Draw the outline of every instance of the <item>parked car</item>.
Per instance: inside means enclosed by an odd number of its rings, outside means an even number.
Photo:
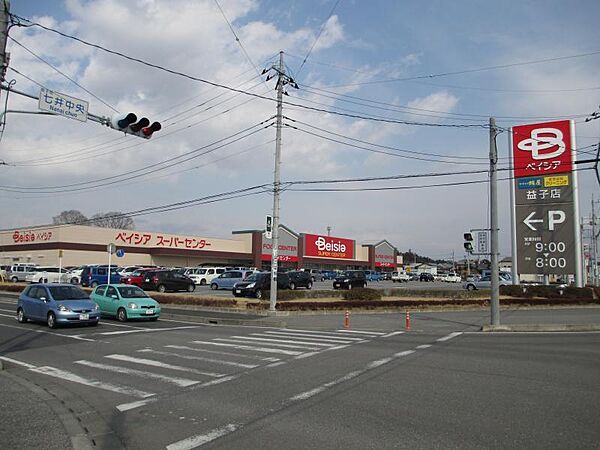
[[[382,279],[386,281],[388,281],[392,279],[392,272],[381,272]]]
[[[468,281],[463,284],[463,287],[468,290],[489,289],[491,288],[491,276],[483,276],[477,281]],[[502,277],[499,277],[499,286],[503,286],[513,284]]]
[[[360,270],[349,270],[343,272],[334,279],[333,286],[334,289],[344,289],[363,288],[367,288],[367,281],[366,276],[364,271]]]
[[[37,269],[37,265],[29,264],[12,264],[7,270],[6,278],[13,282],[17,282],[21,281],[22,282],[26,281],[26,277],[32,273]]]
[[[433,275],[430,273],[424,272],[419,275],[419,281],[431,282],[435,281],[435,279]]]
[[[119,273],[121,277],[126,277],[130,275],[135,271],[145,266],[133,265],[135,266],[126,266],[119,269],[118,272]]]
[[[244,280],[245,278],[253,273],[253,271],[247,270],[231,270],[223,273],[212,279],[210,286],[212,290],[223,289],[232,289],[235,284],[239,282]]]
[[[270,291],[271,276],[270,272],[258,272],[252,274],[244,280],[235,284],[232,290],[233,295],[237,297],[247,297],[251,296],[261,300],[264,296],[266,291]],[[290,289],[290,281],[289,276],[285,273],[277,273],[277,289]]]
[[[30,283],[64,283],[79,284],[79,278],[63,268],[51,266],[44,266],[42,267],[37,267],[34,272],[29,273],[26,277],[26,281]]]
[[[89,286],[93,288],[101,284],[108,284],[109,275],[108,274],[108,266],[96,266],[91,265],[83,267],[81,275],[80,284],[83,286]],[[111,266],[110,273],[110,284],[117,284],[120,282],[121,276],[117,273],[118,267],[114,266]]]
[[[210,284],[213,279],[227,270],[223,267],[200,267],[195,269],[193,273],[192,272],[188,272],[187,276],[193,280],[196,285],[203,285]]]
[[[147,272],[142,283],[142,288],[145,290],[156,290],[159,292],[164,292],[168,290],[175,291],[185,290],[192,293],[195,289],[195,285],[192,279],[180,273],[168,270],[157,270],[155,271]]]
[[[156,271],[161,269],[153,268],[143,268],[137,270],[133,272],[128,276],[121,277],[120,283],[123,284],[133,285],[137,286],[141,288],[145,277],[148,272]]]
[[[155,322],[160,316],[161,308],[159,303],[147,295],[143,290],[138,287],[133,285],[118,284],[116,285],[98,285],[90,295],[91,300],[97,303],[102,315],[114,317],[123,322],[132,319],[148,319]]]
[[[312,272],[307,271],[290,271],[285,273],[289,278],[290,289],[294,290],[300,287],[305,287],[303,288],[311,289],[313,285],[314,280]]]
[[[313,283],[317,281],[323,281],[324,277],[323,273],[318,269],[303,269],[303,271],[308,272],[310,275]]]
[[[88,295],[77,286],[63,283],[59,284],[33,284],[25,288],[19,297],[17,305],[17,321],[23,324],[29,320],[46,322],[49,328],[54,328],[58,325],[65,324],[88,324],[93,326],[97,325],[100,318],[100,311],[98,305],[90,299]]]
[[[321,272],[324,281],[325,280],[334,280],[337,274],[335,271],[330,270],[326,270]]]
[[[383,277],[382,276],[379,272],[375,271],[367,270],[368,271],[364,271],[367,281],[372,282],[378,281],[382,281]]]
[[[410,279],[410,277],[406,272],[402,271],[394,271],[391,276],[391,280],[395,283],[396,282],[402,283],[403,282],[408,282]]]

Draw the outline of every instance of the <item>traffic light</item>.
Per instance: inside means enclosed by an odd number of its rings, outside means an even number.
[[[473,251],[473,243],[472,245],[473,238],[472,234],[470,232],[468,233],[464,233],[464,240],[465,240],[464,244],[464,248],[467,253],[472,253]]]
[[[118,114],[112,115],[110,123],[111,128],[121,131],[127,134],[130,134],[147,139],[151,137],[154,132],[159,131],[162,127],[159,122],[154,122],[150,125],[150,120],[144,117],[138,121],[136,114],[129,112],[131,113]]]

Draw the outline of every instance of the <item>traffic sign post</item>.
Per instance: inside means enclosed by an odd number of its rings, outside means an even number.
[[[511,131],[509,145],[513,177],[511,190],[512,220],[513,283],[518,283],[519,275],[524,274],[543,276],[545,284],[551,275],[574,275],[577,287],[583,286],[581,263],[581,241],[578,220],[578,205],[577,176],[573,169],[575,156],[571,149],[575,147],[574,136],[574,125],[572,120],[514,127]]]
[[[116,245],[113,243],[109,243],[107,246],[108,260],[107,281],[107,285],[110,285],[111,277],[111,258],[112,254],[114,254],[116,250]]]

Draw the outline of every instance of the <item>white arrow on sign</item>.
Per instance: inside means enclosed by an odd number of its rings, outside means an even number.
[[[538,231],[537,230],[532,224],[533,223],[543,223],[543,219],[535,219],[531,218],[535,215],[535,211],[532,211],[523,221],[524,224],[534,231]]]

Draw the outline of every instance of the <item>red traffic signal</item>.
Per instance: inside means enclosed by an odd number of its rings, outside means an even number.
[[[122,131],[127,134],[130,134],[147,139],[151,137],[154,132],[159,131],[162,127],[159,122],[153,122],[151,126],[148,118],[144,117],[138,121],[135,113],[125,113],[123,114],[117,114],[112,116],[110,122],[110,127],[117,130]]]

